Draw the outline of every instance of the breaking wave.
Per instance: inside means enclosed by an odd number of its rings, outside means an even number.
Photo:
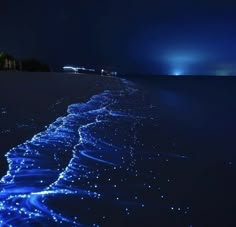
[[[165,199],[165,194],[161,187],[160,178],[161,167],[166,162],[166,158],[156,150],[154,141],[150,142],[142,139],[147,136],[144,128],[146,124],[154,126],[158,123],[157,109],[146,104],[143,94],[132,84],[123,79],[124,89],[117,91],[106,91],[93,97],[86,103],[73,104],[68,107],[67,115],[59,118],[47,127],[45,131],[39,133],[29,140],[11,149],[6,155],[9,166],[8,173],[0,180],[0,221],[2,226],[21,226],[44,225],[48,226],[60,224],[67,226],[92,225],[96,226],[110,223],[122,224],[121,220],[132,220],[140,214],[149,212],[153,205],[170,210],[176,209],[170,200]],[[181,156],[169,155],[169,158],[184,158]],[[181,212],[187,213],[189,208],[181,208]]]

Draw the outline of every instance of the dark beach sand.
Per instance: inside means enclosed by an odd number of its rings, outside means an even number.
[[[65,115],[68,105],[87,101],[90,97],[94,95],[110,89],[119,89],[121,84],[119,79],[108,77],[102,77],[98,75],[68,74],[60,73],[36,73],[14,72],[0,72],[0,108],[1,112],[0,123],[0,176],[3,176],[6,172],[7,168],[7,164],[4,156],[9,149],[29,139],[38,132],[42,131],[46,126],[54,121],[57,117]]]

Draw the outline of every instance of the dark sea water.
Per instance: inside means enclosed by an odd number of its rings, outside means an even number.
[[[91,80],[75,77],[69,79],[52,77],[43,77],[37,83],[31,78],[24,78],[23,92],[25,92],[25,82],[33,94],[40,94],[30,101],[30,96],[15,93],[12,88],[8,89],[2,85],[1,102],[1,147],[2,178],[0,182],[0,221],[2,226],[81,226],[196,226],[234,226],[235,201],[236,147],[235,133],[236,93],[236,79],[232,78],[201,77],[155,78],[140,78],[122,79],[115,82],[108,78],[97,78],[91,86]],[[15,78],[11,80],[18,91],[20,82]],[[36,92],[35,88],[41,88],[40,92]],[[3,161],[6,153],[7,162]],[[8,85],[6,77],[3,82]],[[20,99],[16,106],[16,99]]]

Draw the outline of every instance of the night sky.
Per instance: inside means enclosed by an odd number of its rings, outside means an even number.
[[[206,74],[229,75],[236,74],[236,1],[201,0],[194,1],[184,0],[116,0],[68,0],[6,0],[0,2],[0,24],[1,28],[0,43],[0,51],[6,51],[19,58],[34,57],[52,65],[56,69],[69,64],[97,67],[110,67],[123,72],[139,73],[190,74]]]

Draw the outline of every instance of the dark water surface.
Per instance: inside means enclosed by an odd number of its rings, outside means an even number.
[[[234,99],[236,95],[236,78],[183,78],[132,78],[132,82],[125,80],[117,80],[109,78],[63,75],[49,75],[36,78],[29,77],[0,77],[1,94],[0,98],[1,104],[1,132],[0,136],[1,156],[1,166],[0,219],[3,226],[56,226],[60,224],[67,226],[88,225],[103,226],[234,226],[235,188],[235,153],[236,103]],[[4,160],[6,154],[8,165]]]
[[[136,80],[146,88],[146,94],[150,98],[150,102],[158,105],[160,111],[159,119],[160,124],[156,138],[157,143],[161,152],[173,152],[186,155],[188,158],[184,164],[176,166],[174,163],[170,164],[173,168],[175,183],[172,187],[171,194],[174,195],[182,201],[189,201],[191,209],[190,219],[193,226],[235,226],[235,211],[236,199],[235,192],[236,166],[235,168],[236,156],[236,121],[235,117],[236,109],[236,103],[234,99],[236,96],[236,77],[174,77],[172,78],[156,78],[152,84],[148,80],[142,79]]]

